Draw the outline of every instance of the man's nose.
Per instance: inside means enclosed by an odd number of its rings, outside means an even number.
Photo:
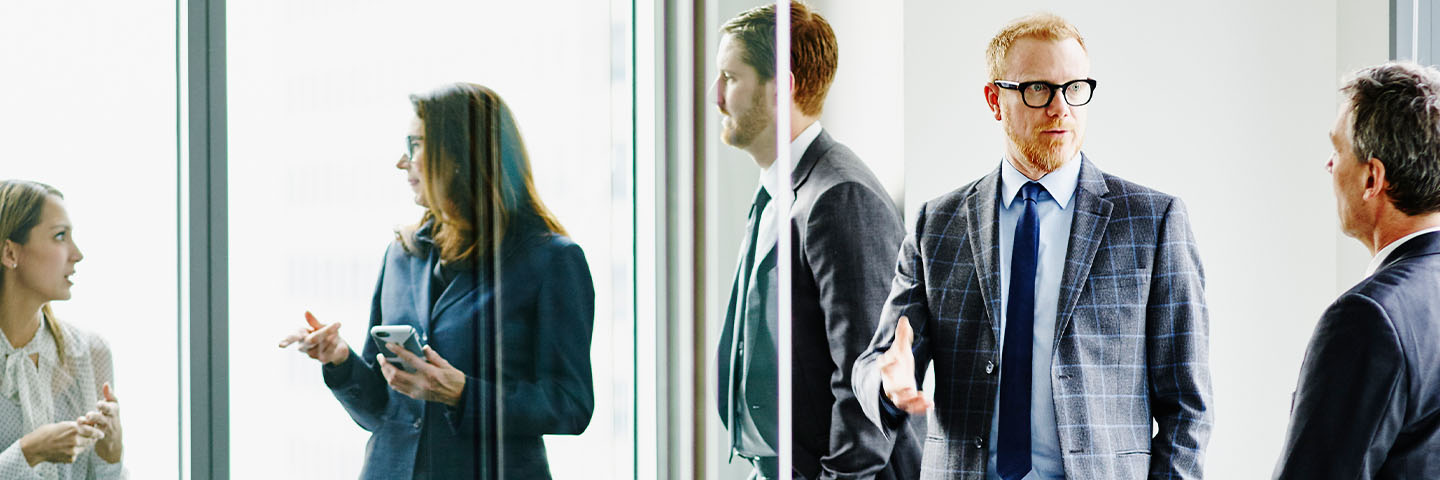
[[[721,79],[717,77],[717,79],[712,83],[710,88],[714,91],[714,95],[713,100],[718,108],[723,111],[725,108],[725,101],[724,92],[721,83]]]
[[[1063,92],[1057,91],[1051,99],[1050,103],[1045,108],[1047,114],[1053,117],[1061,117],[1068,116],[1072,107],[1066,102]]]

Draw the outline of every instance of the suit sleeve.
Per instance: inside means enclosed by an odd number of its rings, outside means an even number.
[[[1374,478],[1403,425],[1405,404],[1405,362],[1398,336],[1383,308],[1371,299],[1357,294],[1347,294],[1331,306],[1322,317],[1309,344],[1299,379],[1286,441],[1274,475],[1280,479],[1343,479]]]
[[[917,386],[921,383],[930,358],[926,335],[930,317],[925,281],[922,268],[924,262],[919,240],[924,236],[927,205],[922,205],[916,216],[916,225],[904,240],[899,251],[889,295],[880,314],[878,324],[867,349],[855,362],[852,372],[853,392],[865,416],[889,438],[894,438],[906,419],[882,394],[882,383],[878,360],[890,347],[894,340],[898,317],[907,316],[914,333],[912,348]]]
[[[1147,368],[1152,415],[1158,426],[1158,432],[1152,440],[1150,478],[1202,479],[1204,453],[1211,432],[1213,413],[1210,408],[1212,395],[1208,356],[1208,313],[1204,296],[1204,273],[1183,202],[1176,198],[1168,206],[1160,224],[1146,312]]]
[[[821,478],[872,478],[884,468],[893,445],[881,432],[868,424],[851,387],[851,370],[855,361],[866,348],[875,330],[893,272],[892,261],[903,235],[903,228],[896,212],[880,194],[859,183],[843,183],[827,189],[815,201],[807,220],[804,252],[819,292],[819,304],[823,312],[831,360],[836,367],[830,379],[830,386],[835,399],[831,409],[829,451],[821,457]]]
[[[507,436],[537,436],[547,434],[579,435],[588,425],[595,410],[590,352],[594,318],[594,290],[589,268],[579,245],[569,244],[550,256],[548,265],[539,265],[534,272],[528,272],[540,285],[534,310],[536,318],[507,318],[499,321],[526,322],[533,325],[534,340],[533,363],[536,369],[533,376],[507,374],[502,363],[499,374],[505,376],[501,389],[487,379],[468,376],[458,408],[445,409],[452,430],[463,436],[480,423],[484,400],[498,394],[504,406],[503,430]]]
[[[389,387],[375,361],[379,349],[367,337],[362,346],[363,355],[357,355],[352,349],[347,360],[338,366],[327,364],[322,365],[322,374],[326,385],[358,425],[368,431],[373,431],[380,427],[389,399]],[[370,327],[381,325],[383,318],[381,304],[385,269],[383,265],[374,291],[369,322]],[[392,244],[391,249],[400,248]],[[387,263],[390,255],[387,251]]]

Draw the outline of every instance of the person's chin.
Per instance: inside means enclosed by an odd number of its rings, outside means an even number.
[[[735,132],[736,131],[727,126],[721,131],[721,141],[727,145],[738,148],[743,148],[743,146],[737,144],[738,138],[736,138]]]

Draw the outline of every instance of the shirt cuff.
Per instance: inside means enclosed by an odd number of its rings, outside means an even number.
[[[92,463],[94,478],[101,480],[122,480],[128,477],[123,467],[123,456],[121,461],[113,464],[107,462],[96,454],[91,450],[90,454],[95,457]]]
[[[20,480],[41,480],[37,470],[30,466],[23,453],[20,447],[20,442],[18,439],[4,450],[0,452],[0,478]]]

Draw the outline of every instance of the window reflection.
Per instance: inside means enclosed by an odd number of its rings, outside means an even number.
[[[474,426],[475,444],[450,448],[477,452],[473,472],[496,474],[541,466],[557,478],[625,478],[632,458],[630,320],[615,316],[617,285],[628,282],[629,230],[623,226],[630,212],[612,207],[630,194],[613,175],[631,175],[628,168],[612,173],[611,151],[630,149],[612,141],[613,130],[629,119],[628,106],[612,105],[612,92],[629,91],[611,76],[612,19],[611,4],[575,1],[557,5],[446,1],[426,2],[398,10],[393,4],[331,4],[350,21],[337,23],[324,8],[263,1],[228,5],[231,283],[232,458],[271,458],[270,465],[232,461],[232,477],[271,476],[277,463],[293,478],[354,478],[368,473],[378,441],[326,386],[317,361],[275,348],[276,339],[310,327],[303,314],[310,311],[321,328],[330,327],[384,381],[384,368],[369,330],[379,265],[404,252],[403,241],[383,258],[380,246],[395,240],[397,224],[419,245],[425,211],[407,180],[423,180],[423,163],[407,161],[435,154],[425,121],[411,132],[417,109],[404,96],[450,80],[476,81],[502,94],[533,170],[529,184],[571,243],[549,254],[545,269],[510,267],[511,257],[542,262],[531,242],[503,240],[490,254],[501,261],[450,262],[429,278],[436,298],[424,298],[432,315],[474,316],[462,330],[408,321],[436,353],[487,390],[475,395],[488,401],[454,419]],[[480,207],[473,225],[478,253],[499,238],[487,211]],[[424,427],[438,401],[428,401],[414,419],[422,421],[417,446],[450,426]],[[563,277],[576,305],[529,300],[553,295]],[[470,282],[477,293],[469,297],[446,297],[445,283]],[[417,449],[409,461],[437,466],[451,461]],[[534,221],[521,221],[502,230],[546,236]],[[573,318],[561,328],[549,323],[560,307],[591,313],[563,313]],[[446,239],[431,226],[429,244],[443,245]],[[383,278],[382,289],[417,283]],[[420,400],[389,401],[394,387],[385,382],[387,406]],[[395,26],[425,25],[423,36]],[[287,425],[294,430],[275,436],[271,424]],[[513,410],[533,424],[507,422]],[[407,134],[420,141],[400,149]],[[534,28],[536,18],[546,18],[546,29]],[[312,55],[315,46],[326,46],[325,56]],[[440,184],[435,197],[451,199]]]

